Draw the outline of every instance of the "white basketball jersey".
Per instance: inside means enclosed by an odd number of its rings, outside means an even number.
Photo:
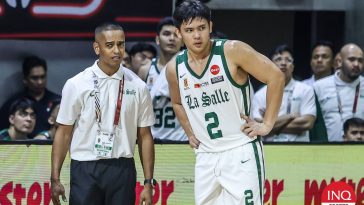
[[[151,64],[148,74],[147,78],[146,79],[146,83],[149,90],[149,92],[152,88],[155,82],[159,76],[160,73],[157,66],[157,59],[155,58],[153,58]]]
[[[226,40],[215,39],[214,41],[208,61],[204,70],[200,76],[198,75],[189,67],[188,62],[187,50],[179,54],[176,59],[177,67],[177,75],[182,104],[186,112],[194,133],[197,138],[201,143],[196,152],[220,152],[240,146],[254,140],[246,135],[240,130],[245,121],[241,119],[240,114],[249,116],[252,91],[249,80],[243,85],[239,85],[233,80],[228,68],[224,53],[224,44]]]
[[[152,98],[155,115],[155,124],[151,128],[152,134],[154,138],[162,140],[183,141],[189,141],[184,131],[176,117],[173,109],[169,92],[168,83],[166,77],[166,71],[165,67],[161,72],[158,78],[155,82],[152,88],[150,93]]]

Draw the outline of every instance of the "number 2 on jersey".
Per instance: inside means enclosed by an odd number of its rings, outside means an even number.
[[[223,137],[222,132],[220,129],[216,130],[216,132],[212,132],[214,131],[211,129],[218,128],[219,124],[219,122],[217,114],[214,112],[210,112],[205,114],[205,121],[210,123],[207,126],[207,130],[209,135],[211,139],[215,139]],[[211,120],[212,122],[209,121]]]

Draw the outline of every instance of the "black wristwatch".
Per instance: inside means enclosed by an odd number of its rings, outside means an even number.
[[[157,181],[153,178],[151,179],[145,179],[144,181],[144,185],[149,184],[154,188],[157,183]]]

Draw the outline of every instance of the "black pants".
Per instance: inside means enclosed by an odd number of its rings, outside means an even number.
[[[71,160],[71,172],[70,205],[134,205],[135,203],[136,170],[133,158],[120,158],[118,159],[105,159],[94,161],[81,161]]]

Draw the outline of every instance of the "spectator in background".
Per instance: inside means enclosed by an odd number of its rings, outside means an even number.
[[[122,58],[122,63],[121,63],[124,67],[129,68],[131,68],[131,59],[129,53],[127,49],[126,48],[124,54]]]
[[[149,90],[151,90],[160,73],[170,59],[180,50],[183,45],[182,39],[177,37],[175,32],[176,28],[173,23],[173,17],[165,17],[158,23],[156,32],[157,30],[155,41],[158,46],[159,50],[159,54],[158,58],[153,58],[152,61],[147,64],[142,66],[139,70],[138,75],[142,80],[146,82]]]
[[[304,83],[308,85],[312,86],[315,81],[333,74],[333,57],[334,53],[333,49],[333,45],[331,42],[327,41],[318,41],[314,46],[312,50],[311,61],[311,69],[313,73],[311,77],[307,79],[302,81]]]
[[[338,69],[340,69],[341,65],[341,60],[342,62],[341,56],[339,51],[335,56],[334,61],[333,67],[336,72]]]
[[[25,98],[21,98],[16,100],[11,104],[9,112],[8,120],[10,124],[9,128],[4,129],[0,131],[0,140],[29,140],[29,134],[33,131],[36,121],[36,113],[33,101]]]
[[[140,67],[141,67],[149,63],[150,63],[151,60],[157,56],[157,52],[156,48],[152,45],[148,43],[142,42],[138,42],[131,47],[130,52],[131,64],[130,69],[136,74],[138,74]]]
[[[344,141],[364,141],[364,120],[359,118],[350,118],[344,122],[343,128],[344,130],[344,137],[343,135]]]
[[[361,48],[355,44],[350,43],[343,46],[340,52],[341,58],[342,58],[341,67],[334,75],[315,82],[314,87],[327,130],[328,138],[329,141],[343,141],[343,124],[345,120],[355,117],[364,119],[364,77],[360,76],[363,71],[363,52]]]
[[[152,134],[155,139],[166,141],[188,141],[187,136],[181,125],[177,119],[176,115],[173,109],[167,80],[166,75],[166,71],[167,70],[163,69],[155,83],[150,92],[153,101],[153,105],[155,116],[155,123],[152,127]]]
[[[43,131],[37,134],[37,136],[33,138],[35,139],[48,140],[53,140],[55,135],[56,129],[57,129],[59,124],[56,121],[57,116],[59,111],[60,103],[60,101],[54,101],[53,104],[50,112],[51,112],[49,119],[48,117],[48,122],[50,126],[50,129],[48,130]]]
[[[271,132],[265,137],[263,139],[267,141],[285,142],[290,141],[309,141],[309,134],[308,130],[311,129],[316,118],[316,108],[313,88],[292,78],[292,74],[294,69],[294,61],[291,49],[286,45],[281,45],[275,48],[271,56],[272,61],[281,69],[285,76],[285,85],[282,102],[277,119]],[[263,86],[254,96],[252,107],[253,107],[252,112],[253,118],[261,122],[264,116],[266,108],[266,100],[267,86]]]
[[[27,98],[34,101],[34,106],[37,113],[37,118],[35,127],[33,131],[30,136],[32,138],[38,133],[44,130],[48,130],[49,128],[48,119],[50,115],[50,110],[54,101],[61,98],[60,96],[50,91],[46,88],[47,82],[47,65],[45,60],[35,56],[29,56],[24,59],[23,64],[23,75],[24,91],[16,94],[7,100],[3,105],[0,110],[1,115],[0,116],[0,129],[3,129],[9,127],[9,123],[8,116],[10,115],[4,113],[8,113],[10,106],[15,99],[23,98]]]

